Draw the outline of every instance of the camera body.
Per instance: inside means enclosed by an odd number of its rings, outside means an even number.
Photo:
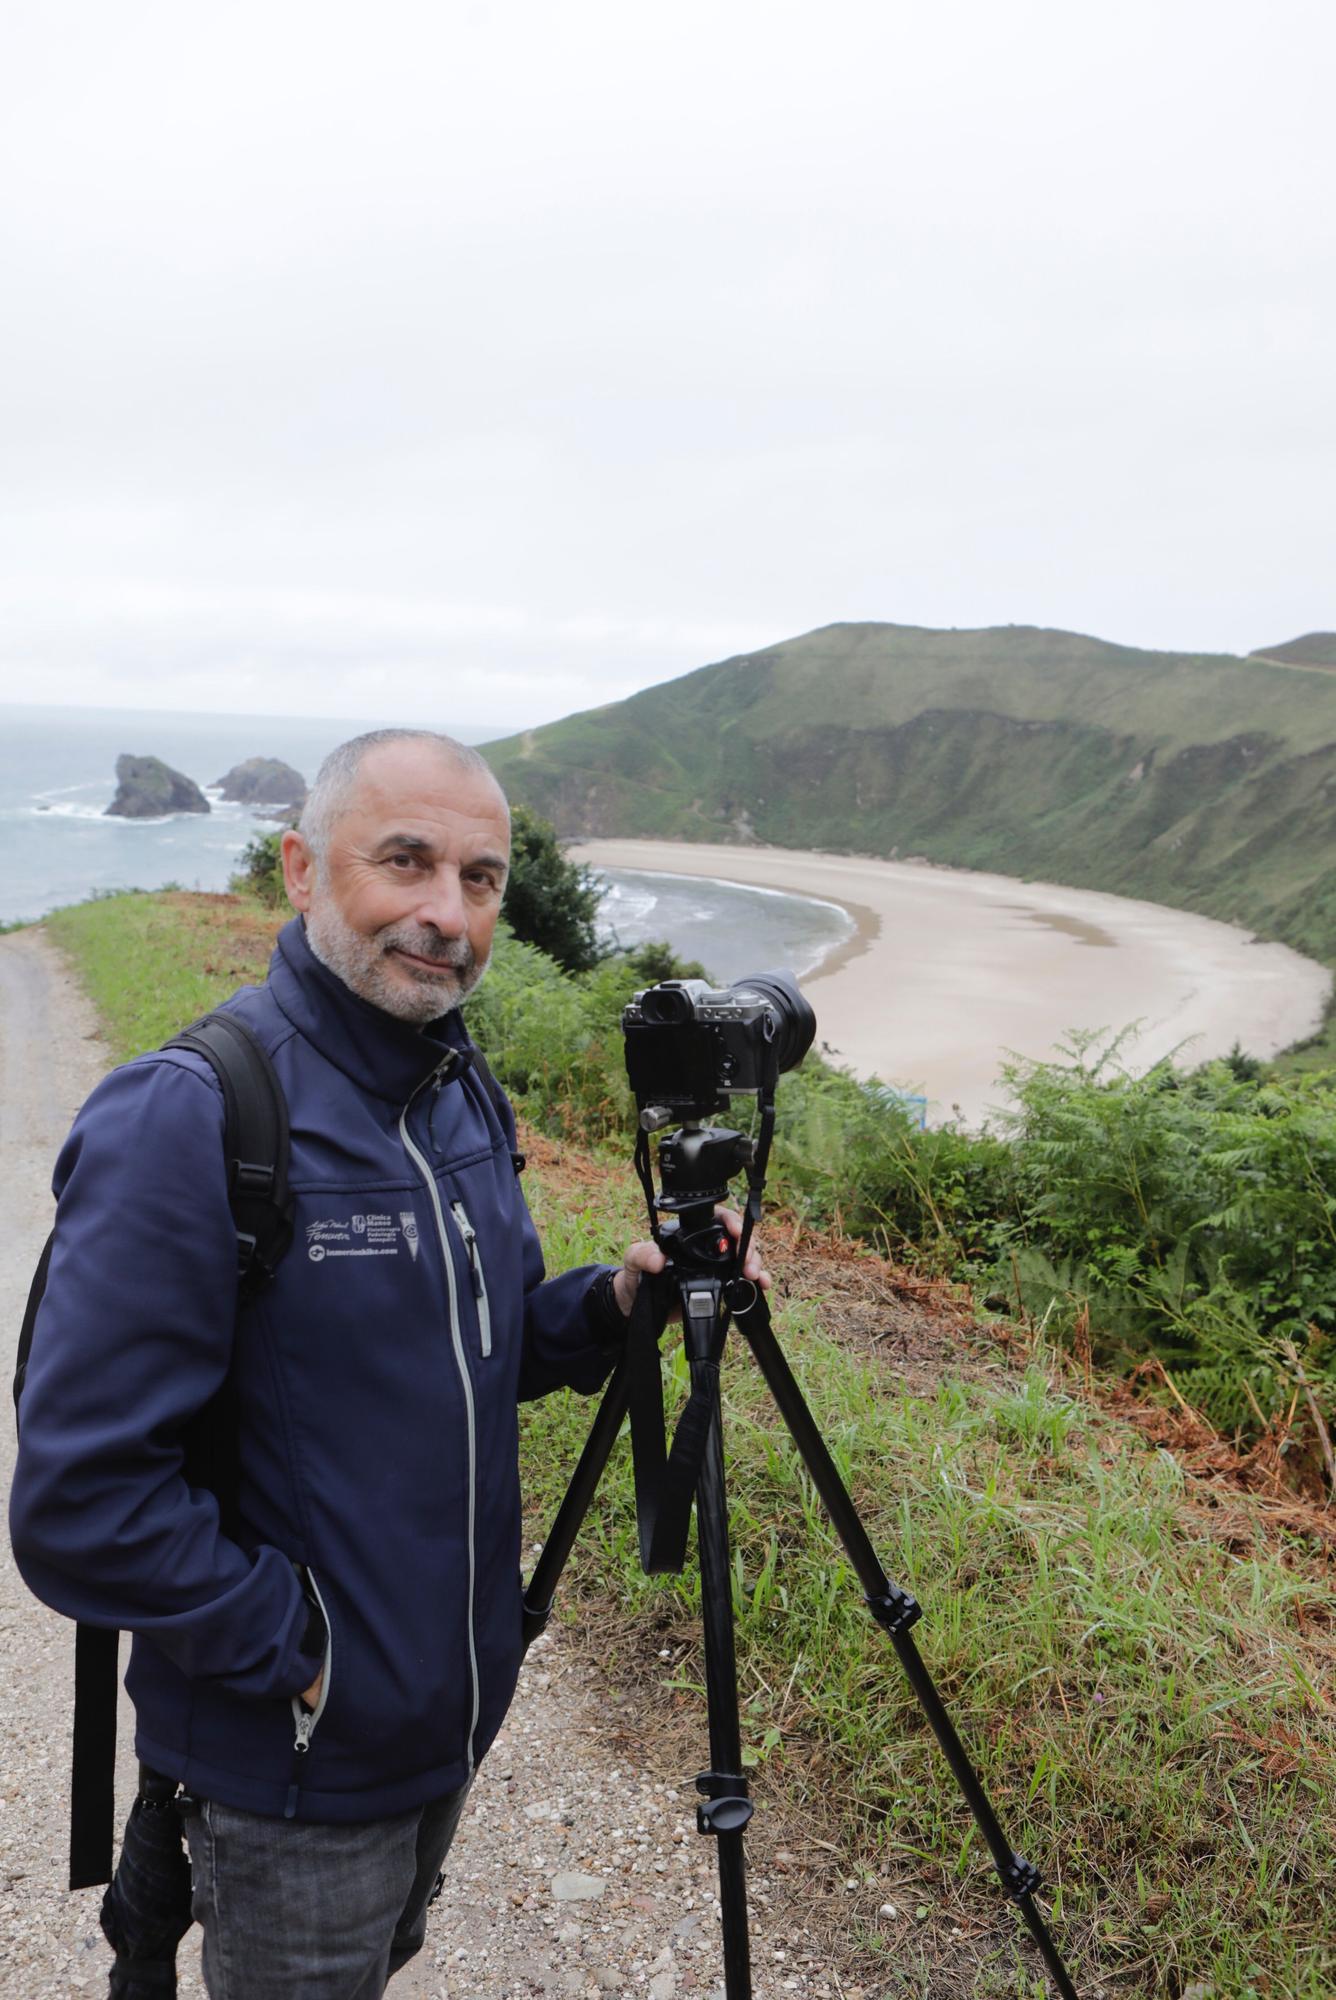
[[[795,1066],[812,1042],[816,1018],[789,974],[771,973],[748,976],[731,987],[715,988],[702,979],[664,981],[636,993],[622,1014],[627,1072],[638,1105],[655,1105],[684,1118],[704,1118],[725,1107],[730,1096],[773,1088],[781,1072]]]

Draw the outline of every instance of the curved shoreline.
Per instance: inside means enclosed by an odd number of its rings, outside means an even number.
[[[834,1058],[857,1072],[924,1091],[941,1115],[956,1108],[971,1125],[1002,1102],[997,1073],[1011,1055],[1044,1059],[1072,1032],[1117,1032],[1141,1024],[1121,1059],[1138,1071],[1181,1048],[1188,1063],[1224,1054],[1238,1041],[1256,1057],[1272,1056],[1319,1027],[1331,982],[1329,970],[1282,945],[1259,943],[1250,933],[1212,918],[1096,891],[909,862],[797,850],[617,839],[572,844],[570,856],[584,864],[721,880],[838,903],[856,927],[803,982],[817,986],[818,1036]]]
[[[722,887],[807,902],[838,912],[848,919],[847,932],[827,946],[817,964],[800,975],[804,986],[827,975],[867,951],[881,931],[881,918],[870,906],[825,894],[817,895],[735,875],[718,874],[711,871],[658,868],[605,858],[593,859],[591,850],[602,845],[629,847],[635,843],[601,842],[571,844],[565,851],[596,869],[601,865],[622,872],[676,883],[693,879],[709,879]],[[764,850],[775,854],[785,850]]]

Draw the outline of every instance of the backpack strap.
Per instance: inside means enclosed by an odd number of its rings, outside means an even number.
[[[54,1243],[54,1230],[48,1234],[31,1282],[19,1339],[13,1385],[16,1431],[21,1427],[20,1401],[26,1377],[38,1309],[45,1290]]]
[[[69,1887],[73,1890],[106,1882],[111,1876],[119,1632],[77,1622],[75,1637],[75,1675],[69,1867]],[[20,1334],[13,1388],[17,1429],[21,1430],[21,1401],[39,1306],[45,1291],[54,1242],[54,1230],[48,1235],[31,1283]]]
[[[292,1240],[294,1204],[287,1185],[290,1137],[287,1103],[270,1059],[257,1037],[235,1013],[219,1010],[204,1016],[162,1045],[167,1049],[182,1048],[204,1057],[218,1078],[225,1104],[224,1148],[228,1174],[228,1196],[237,1232],[242,1304],[248,1303],[271,1278]]]
[[[482,1081],[502,1123],[503,1131],[513,1122],[513,1112],[508,1100],[493,1075],[476,1043],[470,1043],[471,1065]],[[510,1155],[516,1176],[522,1174],[527,1163],[527,1156],[521,1152],[512,1150]]]
[[[117,1719],[119,1631],[78,1622],[75,1634],[75,1673],[70,1821],[69,1886],[72,1891],[111,1881],[112,1853],[115,1813],[115,1760]]]
[[[235,1014],[219,1010],[201,1018],[162,1046],[193,1051],[208,1061],[220,1084],[225,1106],[224,1146],[229,1202],[237,1237],[238,1305],[244,1310],[268,1283],[292,1240],[294,1207],[288,1181],[290,1139],[287,1103],[270,1059],[256,1036]],[[188,1481],[212,1492],[218,1502],[223,1533],[235,1537],[240,1476],[239,1398],[235,1372],[230,1370],[210,1403],[192,1419],[183,1436]]]
[[[240,1304],[247,1305],[271,1277],[292,1239],[294,1204],[288,1185],[289,1123],[286,1101],[269,1057],[252,1031],[232,1012],[216,1011],[197,1021],[162,1046],[191,1050],[206,1059],[219,1081],[225,1105],[224,1156],[227,1165],[228,1197],[237,1235]],[[70,1829],[70,1888],[88,1887],[111,1880],[119,1633],[79,1622],[76,1626],[74,1721]],[[235,1521],[239,1475],[239,1440],[236,1384],[231,1370],[220,1391],[190,1427],[184,1441],[191,1482],[208,1487],[217,1497],[225,1533]],[[50,1239],[34,1279],[23,1329],[15,1394],[19,1394],[50,1256]]]

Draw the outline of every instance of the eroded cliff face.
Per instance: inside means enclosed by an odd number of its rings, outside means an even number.
[[[116,761],[117,791],[106,811],[106,815],[130,818],[158,818],[174,813],[209,813],[209,802],[195,782],[156,757],[122,754]]]

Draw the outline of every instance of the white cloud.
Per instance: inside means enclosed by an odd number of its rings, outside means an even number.
[[[1325,102],[1336,16],[1316,0],[1131,0],[1112,13],[1048,0],[947,0],[932,9],[874,0],[631,9],[610,0],[362,7],[248,0],[215,15],[147,1],[56,0],[9,16],[0,53],[0,225],[7,294],[0,349],[0,693],[16,699],[38,679],[67,698],[287,707],[338,692],[343,714],[380,714],[387,686],[415,713],[434,712],[444,682],[473,718],[532,721],[836,618],[1065,624],[1132,641],[1238,649],[1335,620],[1326,522],[1336,419],[1328,360],[1336,340],[1335,147]]]

